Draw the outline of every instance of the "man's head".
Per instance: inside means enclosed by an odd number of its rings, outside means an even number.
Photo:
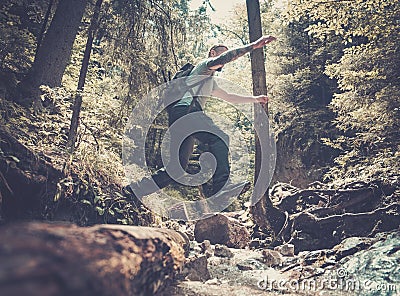
[[[226,46],[222,44],[217,44],[219,45],[215,45],[210,48],[208,56],[211,57],[215,57],[220,55],[226,51],[228,50],[227,46]]]

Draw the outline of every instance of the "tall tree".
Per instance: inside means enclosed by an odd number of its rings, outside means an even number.
[[[273,229],[275,233],[279,232],[280,228],[283,224],[285,219],[284,214],[274,208],[268,194],[268,184],[261,184],[259,180],[260,175],[268,181],[270,180],[270,159],[265,159],[265,155],[269,158],[272,151],[268,136],[261,137],[267,140],[267,153],[262,152],[260,140],[260,135],[256,133],[255,175],[254,176],[255,184],[251,212],[257,225],[265,229]],[[261,95],[267,93],[264,55],[262,47],[251,52],[251,63],[252,69],[253,91],[253,95]],[[249,26],[249,37],[251,43],[262,36],[261,18],[259,0],[246,0]],[[269,134],[269,122],[263,120],[261,114],[268,111],[268,104],[262,105],[257,103],[254,107],[255,124],[257,131],[265,131]]]
[[[37,52],[33,65],[23,84],[27,88],[29,92],[35,95],[39,86],[43,84],[52,87],[60,86],[65,69],[70,59],[73,44],[81,22],[82,17],[85,11],[87,0],[60,0],[57,6],[54,16],[50,25]]]
[[[98,21],[101,7],[103,0],[97,0],[91,22],[88,32],[88,37],[85,50],[81,68],[80,73],[77,90],[76,96],[73,108],[73,111],[67,145],[71,151],[73,151],[77,135],[78,126],[79,122],[79,115],[81,110],[82,100],[82,94],[88,69],[88,68],[93,41],[98,27]]]

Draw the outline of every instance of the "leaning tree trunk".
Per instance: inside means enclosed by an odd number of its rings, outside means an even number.
[[[83,228],[68,224],[31,223],[7,225],[0,228],[0,295],[29,295],[33,296],[70,295],[152,295],[168,283],[181,268],[184,262],[188,240],[183,234],[167,229],[131,226],[111,225],[100,225],[88,228]]]
[[[268,194],[268,184],[261,184],[256,182],[260,176],[269,182],[271,178],[270,165],[271,160],[272,146],[269,140],[270,136],[258,135],[256,132],[255,139],[256,146],[255,165],[255,174],[254,179],[255,185],[252,202],[251,213],[256,224],[264,229],[271,229],[278,233],[285,220],[284,214],[273,206]],[[267,95],[266,76],[264,64],[265,63],[263,49],[259,48],[251,52],[251,61],[253,88],[253,95]],[[259,0],[246,0],[248,18],[250,43],[262,37],[262,31]],[[254,120],[256,128],[259,132],[262,131],[269,133],[269,122],[262,119],[261,113],[268,112],[268,104],[263,105],[256,102],[254,109]],[[263,153],[261,149],[260,137],[267,141],[265,149],[268,149],[267,153]],[[269,159],[264,159],[266,155]]]
[[[81,23],[82,17],[85,11],[87,0],[60,0],[51,23],[36,54],[34,62],[28,75],[22,85],[25,90],[33,97],[38,94],[38,87],[41,85],[47,85],[51,87],[56,87],[61,85],[63,75],[70,58],[74,41]]]
[[[79,122],[79,117],[81,109],[82,101],[82,94],[84,87],[91,53],[92,49],[92,46],[95,34],[98,27],[98,21],[103,0],[97,0],[91,22],[88,32],[88,36],[87,40],[83,59],[79,77],[78,85],[73,108],[73,114],[72,114],[67,146],[71,152],[73,152],[75,143],[76,141]]]

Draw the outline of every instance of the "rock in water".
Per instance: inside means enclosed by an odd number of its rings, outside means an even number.
[[[216,244],[215,246],[214,255],[219,257],[223,257],[230,258],[234,257],[234,255],[232,251],[226,246],[224,245]]]
[[[202,220],[200,220],[196,223],[194,231],[196,241],[201,242],[205,240],[209,240],[213,244],[222,244],[232,248],[243,248],[247,246],[250,240],[250,235],[248,231],[245,226],[241,225],[237,220],[228,217],[222,214],[216,214],[214,215]]]
[[[263,262],[268,266],[278,266],[282,264],[283,263],[283,259],[281,254],[277,251],[273,250],[265,249],[262,252],[263,258]]]
[[[280,252],[283,256],[294,257],[294,245],[292,244],[283,244],[285,245],[278,246],[274,248],[274,250]]]
[[[203,255],[189,259],[187,263],[185,265],[182,274],[186,279],[194,281],[202,281],[204,282],[210,279],[211,279],[211,277],[207,267],[207,258],[205,255]]]

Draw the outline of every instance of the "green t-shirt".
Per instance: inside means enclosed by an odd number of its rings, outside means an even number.
[[[204,108],[207,99],[210,95],[212,91],[218,87],[215,81],[212,77],[216,71],[208,68],[207,64],[211,58],[209,58],[204,60],[197,64],[189,75],[186,80],[186,83],[188,86],[206,78],[203,76],[209,76],[212,78],[204,80],[204,83],[200,83],[200,85],[193,87],[192,92],[197,96],[197,100],[202,108]],[[177,102],[174,106],[190,106],[192,100],[192,96],[188,91],[182,99]]]

